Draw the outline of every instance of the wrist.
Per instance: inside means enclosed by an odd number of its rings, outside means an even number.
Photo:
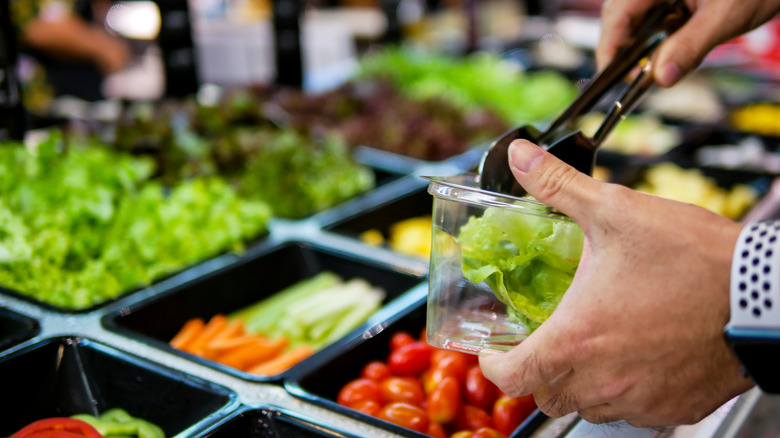
[[[742,364],[743,374],[752,378],[765,392],[780,393],[780,375],[777,375],[775,359],[780,352],[780,220],[747,224],[740,234],[735,247],[732,263],[730,285],[730,320],[726,327],[725,338],[730,347]]]

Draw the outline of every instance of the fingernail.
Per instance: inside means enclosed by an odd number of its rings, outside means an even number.
[[[510,164],[514,169],[524,173],[532,171],[542,159],[543,155],[543,151],[541,148],[534,144],[525,140],[515,140],[510,145],[509,152]]]
[[[663,87],[668,87],[673,85],[681,79],[682,75],[682,71],[678,65],[674,62],[667,62],[662,68],[659,79],[659,84]]]
[[[479,351],[478,356],[483,357],[485,357],[493,355],[498,353],[497,351],[485,348]]]

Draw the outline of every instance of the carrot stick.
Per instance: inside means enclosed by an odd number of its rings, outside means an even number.
[[[171,339],[170,344],[173,347],[179,349],[183,349],[194,339],[200,335],[205,325],[203,319],[199,318],[192,318],[186,322],[175,336]]]
[[[254,342],[243,347],[238,348],[224,355],[218,357],[218,361],[225,365],[244,370],[279,355],[289,342],[287,338],[281,337],[273,340],[258,338]]]
[[[237,350],[245,347],[249,345],[256,345],[258,340],[266,340],[267,338],[263,335],[245,334],[241,336],[227,340],[218,345],[213,346],[212,350],[214,354],[214,360],[219,361],[221,357],[229,354]]]
[[[216,355],[216,351],[219,347],[221,345],[233,339],[240,337],[245,334],[243,321],[236,319],[228,322],[225,327],[212,338],[204,347],[204,357],[208,358],[212,358]]]
[[[249,369],[248,372],[260,375],[276,375],[281,373],[310,356],[314,353],[314,349],[306,344],[302,344],[270,360],[255,366]]]
[[[200,336],[192,340],[185,350],[186,351],[199,356],[204,356],[205,346],[227,326],[227,319],[224,315],[218,314],[213,316],[209,322],[206,325]]]

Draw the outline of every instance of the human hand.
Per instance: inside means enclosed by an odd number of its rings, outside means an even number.
[[[723,330],[729,318],[729,286],[732,255],[742,225],[698,207],[643,194],[618,185],[599,182],[579,172],[527,141],[517,140],[510,147],[510,165],[517,180],[533,197],[566,213],[582,227],[586,236],[583,253],[575,278],[556,310],[530,337],[508,352],[480,355],[480,365],[486,377],[512,397],[533,393],[542,412],[554,417],[577,411],[584,419],[596,423],[624,420],[637,427],[669,426],[696,422],[754,384],[740,374],[740,364],[723,339]]]
[[[654,78],[658,84],[664,87],[670,87],[699,65],[707,54],[719,44],[757,27],[772,18],[780,12],[780,0],[684,0],[692,14],[691,18],[677,31],[667,38],[657,50],[654,56]],[[632,37],[632,33],[650,9],[665,0],[604,0],[601,11],[601,20],[602,32],[596,52],[596,59],[600,71],[608,64],[620,47],[626,45]]]

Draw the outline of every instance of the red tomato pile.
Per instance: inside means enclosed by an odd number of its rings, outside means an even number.
[[[491,382],[482,375],[476,356],[435,348],[405,332],[398,332],[391,338],[390,345],[391,352],[386,362],[374,361],[363,366],[360,377],[346,384],[339,393],[337,400],[339,404],[436,438],[495,438],[508,436],[537,408],[532,396],[512,398],[504,394]]]

